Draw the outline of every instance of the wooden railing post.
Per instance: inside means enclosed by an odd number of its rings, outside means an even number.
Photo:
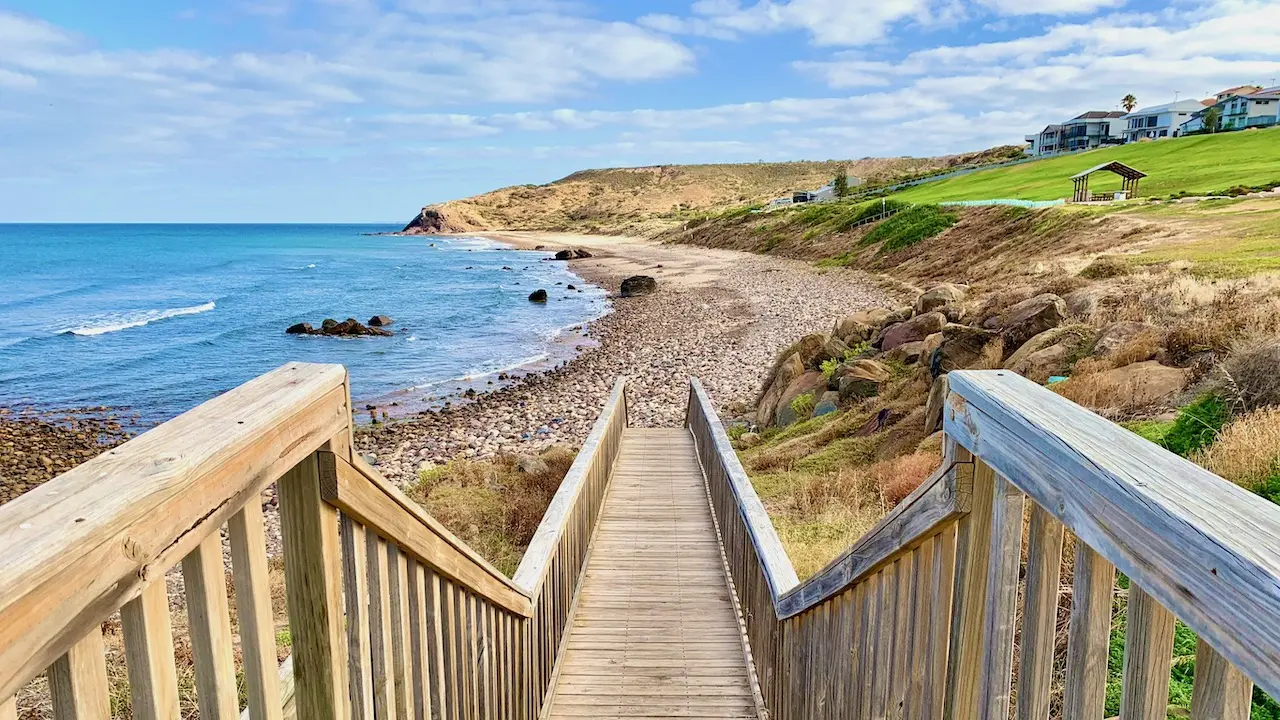
[[[317,455],[313,453],[284,475],[279,482],[280,509],[285,560],[286,587],[293,647],[297,717],[318,720],[344,720],[348,717],[346,695],[348,690],[343,610],[341,587],[342,569],[340,552],[338,511],[322,499]]]
[[[49,667],[49,682],[55,720],[110,720],[110,710],[103,638],[100,626],[96,626]]]
[[[1192,719],[1197,720],[1246,720],[1251,716],[1253,683],[1250,679],[1233,666],[1215,650],[1201,639],[1197,643],[1195,662],[1195,676],[1192,703]]]

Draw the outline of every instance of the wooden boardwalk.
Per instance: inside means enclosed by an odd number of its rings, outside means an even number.
[[[687,429],[627,429],[584,576],[584,582],[561,664],[550,716],[554,718],[757,718],[737,613],[730,597],[724,567],[691,435]]]

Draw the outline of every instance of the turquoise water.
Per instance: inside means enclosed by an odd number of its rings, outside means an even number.
[[[604,291],[586,285],[547,253],[516,251],[482,239],[362,235],[399,227],[338,225],[0,225],[0,405],[32,404],[51,409],[103,405],[134,410],[146,421],[164,420],[289,360],[340,363],[349,367],[354,400],[364,401],[413,387],[399,396],[423,399],[450,391],[456,379],[494,372],[553,357],[563,331],[606,312]],[[290,323],[354,317],[363,322],[376,313],[394,317],[394,337],[348,338],[289,336],[283,332]],[[552,298],[545,306],[528,303],[527,295],[542,286]],[[565,292],[566,284],[575,284],[585,292]]]

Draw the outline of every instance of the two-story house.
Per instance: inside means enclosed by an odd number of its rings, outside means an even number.
[[[1126,115],[1120,119],[1124,125],[1123,131],[1125,140],[1131,142],[1147,139],[1154,139],[1177,136],[1180,132],[1181,126],[1191,119],[1191,115],[1202,110],[1205,106],[1198,100],[1189,99],[1140,109]]]
[[[1062,132],[1063,126],[1059,124],[1050,124],[1038,133],[1024,136],[1029,145],[1023,153],[1033,156],[1041,156],[1054,154],[1062,150]]]
[[[1224,130],[1235,130],[1253,127],[1267,127],[1277,123],[1280,112],[1280,86],[1264,89],[1248,94],[1235,94],[1219,102],[1221,117],[1219,127]]]
[[[1105,144],[1118,144],[1123,142],[1123,123],[1118,121],[1127,114],[1120,111],[1087,111],[1062,124],[1062,151],[1073,151],[1097,148]]]

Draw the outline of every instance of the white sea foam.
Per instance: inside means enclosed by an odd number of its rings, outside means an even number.
[[[194,315],[214,310],[216,306],[214,300],[200,305],[188,307],[137,311],[110,314],[91,319],[82,325],[61,330],[61,333],[82,336],[96,336],[130,328],[143,326],[156,321],[179,316]]]

